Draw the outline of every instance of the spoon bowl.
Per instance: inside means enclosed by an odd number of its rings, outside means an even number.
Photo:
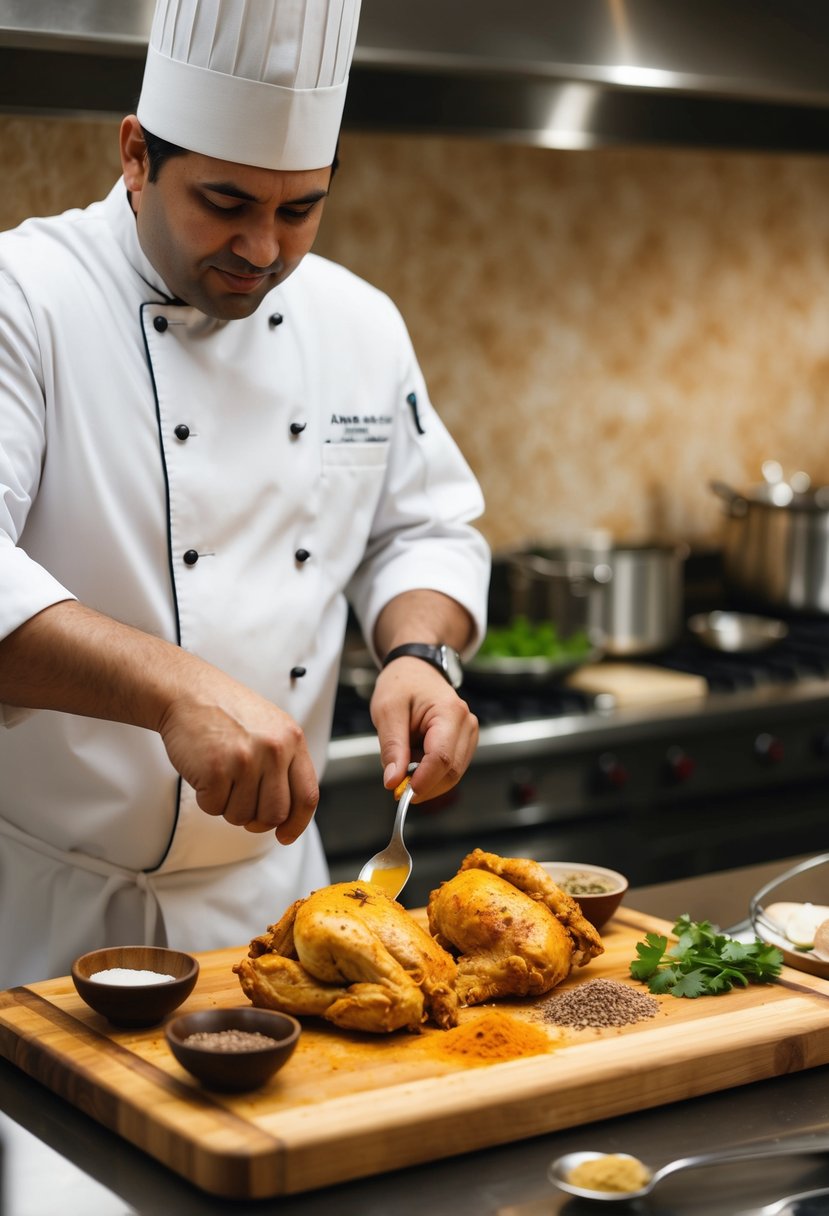
[[[366,862],[360,871],[358,877],[360,881],[372,883],[380,887],[392,898],[397,898],[411,875],[413,861],[403,839],[403,831],[407,810],[414,794],[408,776],[403,791],[399,797],[390,843]]]
[[[626,1153],[607,1153],[596,1151],[579,1151],[569,1153],[553,1161],[548,1168],[548,1179],[561,1190],[578,1197],[608,1201],[630,1200],[647,1195],[655,1184],[654,1173],[636,1157]],[[639,1188],[622,1191],[593,1189],[571,1182],[570,1177],[577,1168],[587,1163],[608,1161],[611,1157],[615,1161],[623,1162],[628,1161],[640,1164],[649,1175],[647,1182]]]
[[[548,1178],[551,1183],[571,1195],[592,1200],[613,1202],[628,1201],[641,1198],[649,1194],[662,1179],[681,1170],[725,1163],[799,1154],[825,1153],[829,1151],[829,1136],[806,1138],[794,1138],[710,1152],[677,1159],[654,1169],[629,1154],[592,1151],[571,1152],[553,1160],[548,1168]],[[643,1168],[647,1179],[641,1186],[627,1190],[603,1190],[591,1188],[569,1181],[573,1172],[579,1165],[609,1160],[638,1162]]]

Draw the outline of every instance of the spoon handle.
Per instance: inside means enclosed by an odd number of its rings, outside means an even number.
[[[401,795],[398,801],[392,832],[392,840],[396,837],[403,839],[403,827],[410,802],[411,802],[414,792],[409,782]]]
[[[829,1188],[819,1188],[790,1196],[767,1205],[758,1212],[756,1216],[817,1216],[826,1211],[825,1201],[829,1196]]]
[[[652,1184],[679,1170],[712,1164],[800,1154],[819,1153],[829,1151],[829,1137],[825,1136],[802,1137],[767,1143],[721,1150],[686,1157],[670,1162],[656,1170],[652,1177]]]

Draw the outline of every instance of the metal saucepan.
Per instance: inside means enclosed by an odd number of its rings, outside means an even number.
[[[777,643],[788,635],[788,627],[783,621],[773,618],[746,613],[716,610],[708,613],[694,614],[687,622],[689,631],[704,645],[712,649],[728,653],[744,653],[762,651]]]
[[[782,612],[813,614],[829,614],[829,488],[797,489],[794,477],[791,482],[768,482],[741,493],[720,481],[710,481],[710,488],[727,504],[723,538],[723,574],[732,590],[747,601]]]
[[[680,637],[683,627],[684,564],[687,553],[686,546],[661,544],[611,544],[599,546],[570,546],[539,548],[510,557],[510,576],[513,614],[554,621],[562,637],[582,628],[597,648],[612,656],[630,656],[655,653],[670,646]]]

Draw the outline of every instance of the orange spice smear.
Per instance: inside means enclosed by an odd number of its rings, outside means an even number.
[[[469,1064],[492,1062],[542,1054],[553,1050],[555,1044],[544,1030],[513,1017],[499,1010],[489,1010],[453,1029],[444,1032],[432,1039],[437,1054],[451,1056]]]

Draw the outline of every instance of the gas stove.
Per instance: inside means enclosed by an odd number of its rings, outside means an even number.
[[[765,652],[730,655],[708,650],[689,634],[667,652],[634,661],[642,670],[679,672],[704,678],[707,695],[653,704],[619,705],[608,693],[590,694],[556,683],[501,687],[470,683],[463,693],[481,723],[476,757],[461,783],[445,797],[411,808],[407,836],[415,864],[404,902],[420,904],[436,884],[453,873],[462,857],[473,847],[547,860],[590,861],[623,870],[634,883],[657,882],[829,847],[829,619],[790,620],[788,637]],[[317,820],[336,880],[355,876],[365,858],[387,841],[394,808],[381,783],[379,753],[365,698],[352,688],[341,688]],[[729,605],[723,597],[708,604],[688,596],[688,612]]]

